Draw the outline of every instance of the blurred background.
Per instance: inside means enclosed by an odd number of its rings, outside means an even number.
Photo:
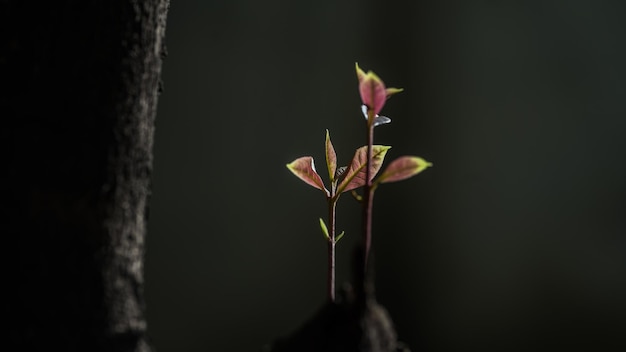
[[[434,162],[434,167],[412,179],[379,188],[374,209],[374,244],[378,300],[389,309],[400,336],[414,351],[617,350],[626,346],[626,27],[626,1],[371,1],[200,0],[172,1],[167,28],[168,52],[163,71],[164,91],[160,98],[156,132],[155,165],[147,242],[146,291],[150,336],[157,351],[257,351],[265,344],[296,329],[325,302],[326,247],[317,222],[326,213],[323,194],[293,177],[284,165],[303,155],[313,155],[324,178],[324,131],[329,128],[340,162],[347,165],[355,149],[364,143],[364,127],[353,62],[378,73],[388,85],[406,89],[389,101],[383,112],[394,122],[376,129],[376,143],[392,145],[387,160],[410,153]],[[338,211],[338,229],[348,232],[338,247],[338,282],[349,281],[350,252],[360,233],[359,206],[349,197],[342,197]]]

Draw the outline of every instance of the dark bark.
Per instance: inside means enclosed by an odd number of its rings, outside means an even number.
[[[9,325],[1,350],[118,351],[148,351],[143,295],[143,261],[147,207],[150,190],[154,122],[164,46],[163,41],[168,0],[64,1],[0,1],[0,114],[3,126],[0,133],[2,165],[0,192],[2,196],[2,237],[4,242],[3,288],[8,297],[3,301],[2,316]]]

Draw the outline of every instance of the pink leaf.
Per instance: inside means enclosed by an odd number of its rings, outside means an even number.
[[[360,93],[363,104],[367,105],[369,109],[371,109],[375,115],[379,114],[385,103],[387,97],[385,85],[382,80],[371,71],[369,71],[359,86]]]
[[[321,178],[317,173],[315,169],[313,158],[309,156],[305,156],[297,159],[290,163],[286,165],[289,170],[296,176],[306,183],[312,186],[325,192],[326,196],[329,197],[329,192],[324,186],[323,182]]]
[[[359,90],[362,102],[364,104],[372,111],[374,116],[379,114],[383,107],[387,98],[387,96],[396,93],[387,90],[384,83],[374,72],[370,71],[366,73],[355,63],[356,71],[359,84]]]
[[[326,130],[326,141],[325,146],[327,169],[329,173],[329,178],[332,183],[335,178],[335,174],[337,166],[337,162],[336,153],[332,144],[328,130]]]
[[[356,150],[355,154],[343,180],[338,188],[337,193],[345,192],[366,185],[366,170],[365,168],[367,164],[367,146],[364,146]],[[387,146],[375,145],[372,148],[372,162],[370,166],[370,181],[375,176],[380,169],[387,151],[392,147]]]
[[[376,182],[381,183],[395,182],[409,178],[421,172],[432,165],[431,163],[421,158],[413,156],[403,156],[391,162],[380,176]]]

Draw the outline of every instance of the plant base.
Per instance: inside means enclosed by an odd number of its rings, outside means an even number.
[[[308,321],[299,329],[288,336],[277,340],[272,345],[264,347],[263,352],[284,352],[288,351],[313,352],[410,352],[405,345],[397,341],[397,335],[392,322],[386,309],[378,303],[372,295],[362,303],[355,300],[350,287],[346,287],[341,292],[338,302],[328,302]]]

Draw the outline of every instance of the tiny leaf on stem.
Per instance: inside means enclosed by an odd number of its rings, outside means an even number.
[[[315,169],[313,158],[309,156],[305,156],[297,159],[290,163],[286,165],[289,170],[296,176],[306,183],[312,186],[325,192],[326,196],[329,197],[329,192],[324,186],[323,182],[321,178],[317,173]]]
[[[319,217],[320,227],[323,233],[327,240],[330,240],[330,236],[326,225],[323,219]]]
[[[355,154],[343,180],[338,188],[337,194],[344,192],[366,185],[366,170],[365,168],[367,164],[367,146],[364,146],[356,150]],[[391,148],[390,146],[374,145],[372,147],[372,159],[370,167],[371,180],[375,176],[380,169],[387,151]]]
[[[335,178],[335,174],[337,166],[337,162],[336,153],[332,144],[328,130],[326,130],[326,139],[325,146],[327,169],[329,174],[330,182],[333,182]]]
[[[345,235],[345,231],[343,231],[336,237],[335,242],[336,243]]]
[[[391,162],[377,180],[376,183],[384,183],[400,181],[411,177],[419,173],[432,165],[433,164],[421,158],[413,156],[403,156]]]
[[[355,190],[351,190],[351,194],[356,201],[361,202],[363,201],[363,197],[356,192]]]

